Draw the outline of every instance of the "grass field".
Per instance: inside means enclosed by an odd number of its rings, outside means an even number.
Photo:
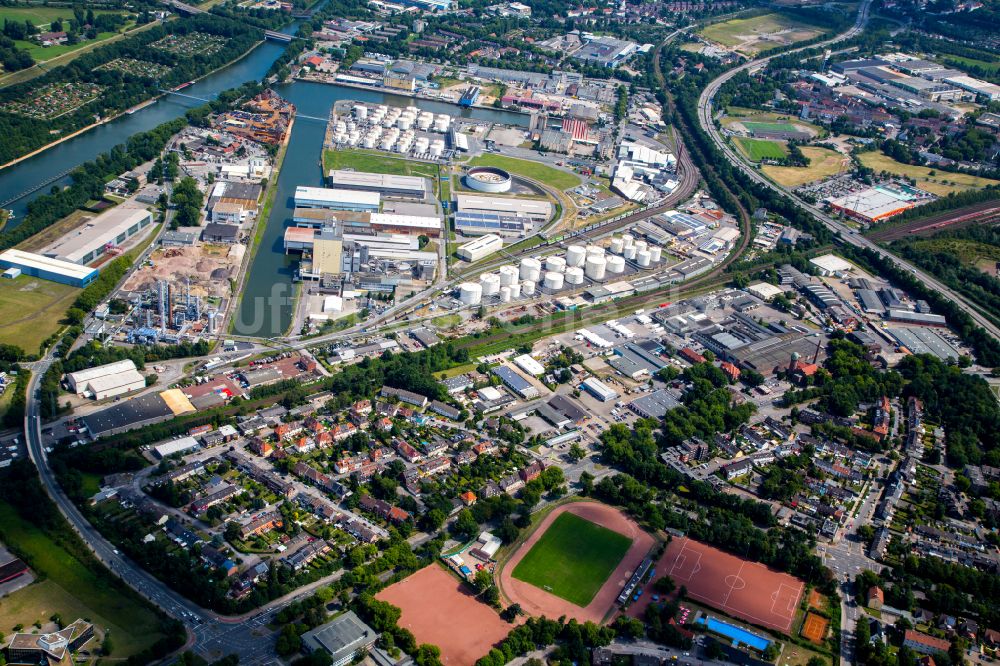
[[[112,656],[119,658],[137,653],[162,637],[157,616],[150,610],[131,598],[127,597],[53,541],[38,527],[26,521],[9,505],[0,504],[0,539],[17,551],[27,553],[29,564],[46,579],[23,589],[0,601],[0,632],[8,632],[18,623],[28,626],[38,619],[45,623],[52,614],[58,612],[68,621],[81,617],[87,618],[104,628],[110,628],[114,637],[115,650]]]
[[[747,138],[735,138],[736,145],[745,156],[751,161],[758,162],[764,159],[781,159],[787,156],[787,148],[781,143],[776,141]]]
[[[918,188],[944,197],[951,192],[959,192],[971,189],[977,189],[992,185],[1000,184],[1000,181],[983,178],[967,174],[960,174],[938,171],[931,175],[934,170],[926,167],[903,164],[896,161],[880,152],[874,151],[861,154],[859,159],[864,165],[873,169],[876,173],[884,171],[914,179]]]
[[[336,169],[353,169],[358,171],[411,176],[420,176],[436,178],[438,174],[438,167],[434,164],[391,157],[383,153],[354,150],[324,150],[323,157],[325,170]]]
[[[556,518],[539,540],[516,566],[513,572],[514,578],[531,584],[579,606],[587,606],[624,556],[631,545],[631,540],[623,535],[569,513],[563,513]]]
[[[745,121],[742,123],[750,132],[793,132],[798,130],[793,124],[786,122],[771,122],[749,121]]]
[[[847,170],[846,158],[838,152],[824,148],[812,146],[805,146],[800,148],[804,155],[810,159],[810,164],[806,167],[789,167],[766,165],[761,169],[765,175],[782,186],[793,188],[843,172]]]
[[[43,341],[58,330],[66,311],[81,290],[73,287],[22,275],[14,280],[0,280],[0,343],[13,344],[28,352],[36,352]]]
[[[493,154],[485,154],[470,160],[469,164],[473,166],[495,166],[524,177],[539,181],[559,190],[566,190],[577,186],[582,181],[575,174],[551,167],[541,163]]]
[[[795,43],[818,36],[822,31],[815,26],[796,20],[779,13],[770,13],[748,18],[736,18],[706,26],[700,32],[705,38],[731,48],[751,53],[767,48]]]
[[[950,54],[945,54],[940,58],[950,65],[962,67],[980,67],[993,73],[1000,71],[1000,59],[989,61],[964,57]]]

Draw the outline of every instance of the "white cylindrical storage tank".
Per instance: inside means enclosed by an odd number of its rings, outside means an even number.
[[[518,281],[518,269],[513,266],[508,265],[499,267],[500,286],[510,286]]]
[[[550,271],[545,273],[543,284],[545,288],[552,290],[562,289],[564,280],[562,272]]]
[[[420,112],[420,111],[419,107],[412,105],[405,107],[405,110],[410,113],[414,114],[414,115]]]
[[[545,259],[545,271],[561,273],[565,271],[567,263],[563,257],[559,256],[551,256]]]
[[[364,140],[363,144],[366,149],[374,149],[378,142],[378,135],[371,133],[366,136]]]
[[[531,280],[526,280],[521,283],[521,289],[524,296],[530,296],[534,295],[536,287],[536,282]]]
[[[356,131],[353,131],[348,134],[348,143],[353,146],[358,144],[361,138],[360,133]]]
[[[625,233],[627,234],[623,234],[622,239],[623,243],[623,247],[629,247],[634,245],[634,238],[631,234]]]
[[[382,113],[388,112],[387,111],[389,107],[384,104],[380,104],[376,106],[376,110]]]
[[[480,277],[480,282],[482,286],[482,292],[484,296],[496,295],[499,291],[500,287],[500,277],[496,274],[491,273],[489,274],[485,274]]]
[[[586,256],[599,256],[603,257],[605,254],[605,249],[601,247],[594,245],[590,245],[586,246]]]
[[[368,108],[364,105],[360,104],[356,104],[353,108],[353,113],[354,117],[360,120],[365,120],[368,115]]]
[[[450,124],[450,120],[447,116],[443,115],[439,115],[434,121],[433,125],[434,131],[443,133],[447,131]]]
[[[637,262],[640,267],[649,267],[651,262],[651,253],[647,250],[642,250],[637,253],[636,258]]]
[[[358,124],[353,121],[348,121],[345,126],[348,131],[353,131],[357,129],[358,129]]]
[[[570,267],[566,269],[565,278],[565,283],[571,285],[577,285],[583,283],[584,273],[583,268],[577,267]]]
[[[396,137],[390,134],[385,136],[381,142],[380,148],[385,151],[391,151],[396,141]]]
[[[570,267],[575,267],[582,266],[586,257],[586,251],[583,245],[571,245],[567,248],[566,259],[566,265]]]
[[[658,246],[651,246],[649,249],[651,261],[655,263],[661,261],[662,252],[662,248]]]
[[[622,238],[618,237],[614,237],[611,241],[610,247],[610,251],[614,254],[620,255],[622,253],[624,245]]]
[[[401,130],[410,130],[413,126],[413,121],[409,117],[405,117],[401,116],[396,123],[397,128]]]
[[[642,240],[638,240],[635,242],[635,246],[637,253],[648,249],[648,243]]]
[[[430,115],[421,114],[418,118],[416,122],[416,126],[418,130],[425,131],[429,130],[433,121]]]
[[[505,286],[500,288],[499,294],[500,296],[500,301],[503,303],[507,303],[511,301],[511,290],[509,286]]]
[[[586,276],[594,280],[599,280],[605,278],[606,268],[606,261],[603,257],[591,256],[586,259],[585,270]]]
[[[612,256],[607,258],[606,268],[609,273],[620,274],[624,272],[625,266],[625,261],[623,257],[619,256]]]
[[[347,138],[346,132],[339,132],[335,134],[334,139],[335,143],[344,143]]]
[[[479,283],[466,282],[459,285],[459,298],[460,302],[466,305],[477,305],[481,303],[482,287]]]
[[[522,289],[521,284],[517,282],[515,282],[509,286],[511,297],[515,299],[521,297],[521,293]]]
[[[636,253],[637,251],[635,245],[631,245],[629,246],[625,246],[623,250],[623,255],[625,259],[631,260],[635,259]]]
[[[439,157],[443,154],[444,150],[444,146],[443,142],[437,141],[431,143],[429,149],[429,153],[431,157]]]
[[[541,263],[536,258],[528,257],[521,260],[519,270],[519,279],[535,282],[539,279],[541,269]]]

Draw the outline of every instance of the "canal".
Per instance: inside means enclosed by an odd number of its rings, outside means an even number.
[[[321,162],[325,123],[300,117],[295,123],[277,185],[276,196],[259,249],[251,266],[233,328],[239,334],[271,337],[285,334],[291,323],[293,305],[293,263],[283,253],[283,233],[292,216],[294,191],[297,185],[321,186],[323,182]],[[0,171],[0,200],[5,200],[97,157],[134,134],[152,129],[203,103],[196,100],[168,95],[130,115],[125,115],[61,143],[37,155]],[[276,86],[276,91],[295,105],[300,114],[326,118],[335,101],[347,99],[400,106],[414,105],[428,111],[495,122],[525,125],[526,117],[520,114],[490,109],[464,109],[448,103],[387,94],[377,91],[301,81],[295,81]],[[220,92],[252,80],[260,80],[287,45],[268,41],[261,44],[243,58],[186,88],[183,93],[196,97],[211,99]],[[28,203],[53,188],[67,185],[70,177],[64,176],[47,186],[8,205],[17,217],[9,223],[11,229],[23,220]],[[294,33],[297,27],[293,24],[286,31]]]
[[[239,309],[235,316],[234,331],[243,335],[271,337],[285,334],[292,321],[294,305],[293,277],[297,258],[284,255],[283,247],[284,229],[291,223],[296,185],[322,186],[324,177],[321,162],[326,123],[306,118],[298,118],[295,122],[282,168],[278,177],[276,196],[258,251],[245,284]],[[524,125],[527,119],[525,115],[490,109],[464,109],[448,103],[387,94],[377,91],[302,81],[296,81],[274,87],[280,95],[294,104],[299,114],[321,118],[327,118],[333,105],[338,100],[353,100],[399,106],[415,105],[427,111],[488,121]]]

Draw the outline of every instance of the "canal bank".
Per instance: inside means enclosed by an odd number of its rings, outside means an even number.
[[[247,336],[272,337],[284,335],[291,326],[296,292],[294,282],[297,259],[285,255],[283,246],[284,230],[290,225],[294,207],[294,193],[297,186],[323,186],[325,179],[321,160],[327,123],[305,117],[326,118],[337,101],[349,100],[402,107],[414,105],[426,111],[488,122],[524,126],[527,120],[523,115],[500,110],[477,108],[463,108],[451,103],[390,94],[377,91],[299,80],[273,87],[276,92],[296,106],[297,116],[281,171],[278,175],[276,194],[268,218],[259,222],[265,224],[254,259],[250,265],[241,300],[233,320],[232,332]]]

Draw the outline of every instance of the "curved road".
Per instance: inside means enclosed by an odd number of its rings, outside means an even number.
[[[747,62],[726,72],[711,82],[701,94],[698,104],[699,121],[704,131],[708,134],[730,162],[737,166],[754,181],[786,196],[819,220],[844,243],[860,248],[874,251],[883,258],[912,273],[929,287],[953,301],[980,326],[996,338],[1000,339],[1000,328],[979,312],[974,305],[934,277],[859,234],[818,207],[805,201],[790,190],[777,184],[766,178],[725,142],[722,135],[713,122],[713,101],[721,86],[741,72],[761,69],[772,59],[808,49],[828,46],[856,36],[863,30],[869,18],[872,0],[865,0],[859,9],[856,22],[849,30],[828,41]]]

